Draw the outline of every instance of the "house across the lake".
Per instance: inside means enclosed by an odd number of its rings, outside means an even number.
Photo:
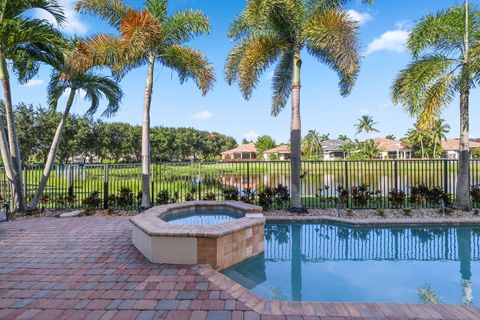
[[[383,138],[376,138],[372,140],[374,140],[377,145],[378,149],[380,149],[380,159],[411,159],[412,150],[404,146],[401,141]]]
[[[238,147],[221,153],[221,159],[224,161],[243,161],[254,160],[256,159],[258,154],[259,154],[255,146],[255,143],[251,142],[253,143],[244,144],[239,146]]]
[[[286,160],[290,159],[291,152],[290,150],[290,146],[288,145],[281,145],[277,147],[269,150],[264,151],[263,154],[264,160],[268,161],[269,160]]]
[[[460,144],[459,139],[447,139],[446,141],[442,141],[442,146],[443,152],[442,157],[446,159],[458,159],[459,157],[459,152]],[[469,143],[470,147],[470,153],[475,149],[479,149],[480,147],[480,142],[472,140],[471,139]]]
[[[323,159],[326,160],[342,160],[346,159],[347,155],[347,154],[342,148],[342,146],[346,144],[347,142],[342,140],[336,139],[331,139],[323,142],[322,143],[323,155]]]

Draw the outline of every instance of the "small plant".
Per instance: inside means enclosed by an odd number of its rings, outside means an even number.
[[[124,187],[119,190],[119,193],[117,197],[116,198],[116,202],[118,206],[123,207],[130,207],[133,205],[134,199],[134,195],[131,189],[129,188]]]
[[[113,194],[112,194],[107,197],[107,205],[109,210],[113,209],[116,205],[117,201],[117,197]]]
[[[58,207],[62,208],[66,208],[70,209],[73,208],[75,197],[72,195],[59,195],[55,200],[56,203]]]
[[[223,193],[225,200],[229,200],[238,201],[240,197],[240,194],[237,188],[232,186],[227,186],[223,188]]]
[[[94,191],[82,201],[82,204],[86,207],[85,212],[87,215],[92,213],[101,205],[102,201],[99,191]]]
[[[274,206],[279,207],[283,207],[288,200],[289,202],[290,196],[289,192],[287,187],[280,184],[276,188],[268,187],[270,186],[265,187],[262,191],[258,193],[259,204],[264,210],[268,210]]]
[[[476,185],[471,186],[470,191],[471,200],[475,203],[480,203],[480,185],[478,184]]]
[[[344,186],[339,186],[337,187],[338,199],[338,203],[344,204],[348,204],[349,197],[350,193],[348,189],[343,187]]]
[[[175,191],[170,199],[169,198],[170,203],[177,203],[179,200],[179,192],[177,191]]]
[[[417,186],[413,186],[411,189],[410,195],[410,199],[411,203],[415,204],[420,205],[424,202],[429,192],[429,187],[423,184],[421,184]]]
[[[255,195],[256,197],[255,191],[254,191],[250,188],[246,188],[248,189],[243,190],[243,192],[240,198],[240,201],[247,203],[254,203],[255,201]]]
[[[410,209],[404,209],[403,212],[405,216],[411,216],[412,212],[412,210]]]
[[[383,208],[379,208],[378,207],[377,212],[380,217],[385,217],[385,209]]]
[[[204,200],[214,200],[212,201],[216,200],[216,196],[215,193],[211,192],[207,192],[209,193],[206,193],[203,199]]]
[[[369,190],[369,186],[364,184],[363,185],[357,186],[352,187],[350,191],[351,197],[352,197],[352,201],[355,207],[363,207],[367,206],[371,197],[373,193]]]
[[[441,303],[440,299],[436,292],[432,289],[430,285],[426,285],[418,290],[418,295],[421,302],[421,303],[426,304],[437,304]]]
[[[50,200],[50,195],[46,194],[42,194],[42,196],[40,198],[39,202],[41,206],[41,212],[45,212],[44,211],[46,207],[46,206]]]
[[[167,190],[163,190],[159,192],[156,197],[156,204],[159,205],[164,205],[169,203],[169,193]]]
[[[185,195],[185,201],[194,201],[196,199],[197,189],[197,185],[193,183],[191,183],[189,191]]]
[[[353,210],[351,209],[347,209],[346,211],[346,215],[350,217],[353,216]]]
[[[392,203],[394,207],[399,208],[403,206],[405,202],[405,195],[404,191],[400,190],[398,190],[394,188],[395,189],[390,190],[390,191],[388,195],[388,200]]]

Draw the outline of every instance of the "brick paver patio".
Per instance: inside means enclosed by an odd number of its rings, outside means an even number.
[[[127,217],[87,217],[70,219],[42,218],[0,224],[0,319],[206,319],[210,320],[239,319],[302,319],[302,316],[259,315],[230,294],[211,281],[212,275],[205,272],[205,268],[151,264],[131,245],[130,224]],[[368,310],[376,310],[373,303],[364,311],[360,310],[356,318],[375,319],[386,318]],[[457,315],[466,314],[465,319],[480,319],[475,308],[458,308]],[[347,319],[351,316],[326,316],[321,319]],[[391,319],[408,318],[400,312],[391,315]],[[332,314],[341,314],[332,303]],[[303,319],[320,319],[304,315]],[[345,310],[350,310],[347,304]]]

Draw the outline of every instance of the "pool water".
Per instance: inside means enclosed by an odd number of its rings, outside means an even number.
[[[225,210],[208,210],[202,211],[196,210],[198,211],[189,211],[180,213],[176,213],[170,214],[162,218],[166,222],[171,224],[186,225],[214,225],[223,223],[237,219],[241,218],[245,215]]]
[[[265,252],[223,271],[224,274],[265,299],[274,300],[340,302],[432,303],[467,304],[480,305],[480,267],[480,227],[469,228],[425,227],[391,228],[354,228],[345,226],[319,223],[285,223],[267,223],[265,227]]]

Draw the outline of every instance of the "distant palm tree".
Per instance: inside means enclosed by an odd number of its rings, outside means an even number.
[[[195,80],[198,87],[204,96],[212,88],[215,80],[213,68],[205,56],[200,52],[184,45],[195,36],[210,33],[210,25],[208,17],[198,10],[187,10],[177,12],[167,17],[167,0],[146,0],[144,9],[134,9],[121,0],[80,0],[77,4],[77,8],[80,12],[91,13],[105,20],[118,30],[119,36],[101,34],[94,37],[85,43],[81,50],[85,59],[77,59],[77,69],[88,63],[112,66],[115,75],[121,77],[131,70],[146,65],[148,69],[144,99],[142,135],[142,208],[147,208],[151,206],[150,192],[150,110],[152,98],[154,69],[156,63],[176,71],[181,83],[189,79]]]
[[[421,156],[422,159],[427,157],[428,155],[425,148],[428,143],[429,137],[429,133],[425,130],[421,129],[418,124],[419,123],[416,123],[413,129],[409,129],[404,139],[402,140],[404,141],[406,145],[410,146],[412,149],[416,146],[420,146]]]
[[[378,146],[378,143],[372,139],[370,139],[359,143],[360,147],[360,152],[366,159],[370,160],[378,158],[381,152],[381,151]]]
[[[24,211],[25,205],[22,177],[22,164],[16,126],[14,118],[9,71],[7,65],[7,59],[11,62],[13,70],[21,83],[25,83],[37,74],[39,66],[37,61],[33,59],[31,53],[39,54],[49,49],[49,45],[61,46],[63,41],[61,34],[57,31],[45,20],[28,17],[28,12],[33,9],[42,10],[53,16],[58,23],[62,23],[65,18],[61,7],[57,0],[16,0],[12,1],[2,0],[0,4],[0,78],[5,98],[5,116],[7,124],[8,138],[4,131],[3,117],[0,117],[0,149],[6,174],[13,187],[14,205],[18,211]]]
[[[438,145],[441,145],[441,142],[447,140],[447,136],[446,136],[450,130],[450,126],[446,123],[444,119],[439,119],[434,122],[434,125],[430,132],[431,132],[433,148],[433,157],[435,158],[437,155],[437,149]]]
[[[468,9],[468,1],[464,6],[455,6],[449,9],[425,16],[417,24],[410,33],[407,47],[414,57],[413,61],[403,70],[398,75],[392,87],[392,94],[394,102],[403,106],[411,115],[418,116],[425,122],[433,115],[438,118],[441,110],[452,102],[456,92],[460,92],[460,149],[456,193],[456,207],[463,209],[470,209],[469,188],[469,101],[470,89],[475,82],[479,83],[480,69],[480,11]],[[420,125],[425,129],[429,125],[421,122]]]
[[[308,134],[303,138],[302,145],[302,154],[311,159],[320,156],[323,150],[322,145],[324,141],[328,140],[328,135],[321,135],[315,130],[309,130]]]
[[[290,136],[291,150],[291,199],[290,208],[301,209],[300,192],[301,168],[301,150],[300,79],[302,62],[301,55],[303,48],[318,61],[324,63],[338,74],[339,78],[340,95],[345,96],[351,92],[359,71],[358,34],[358,25],[341,6],[345,1],[267,0],[250,0],[241,14],[233,21],[228,36],[237,43],[229,54],[225,67],[226,80],[230,84],[237,81],[245,99],[250,99],[253,91],[259,83],[260,75],[269,67],[275,64],[272,88],[273,93],[272,106],[272,115],[276,116],[285,107],[290,96],[292,105],[291,132]]]
[[[37,208],[49,178],[60,142],[62,133],[64,127],[75,99],[80,93],[84,93],[84,99],[90,100],[90,107],[87,111],[87,115],[92,115],[97,111],[101,98],[105,97],[108,101],[107,109],[102,114],[106,116],[114,114],[119,108],[123,94],[121,89],[117,83],[111,79],[105,76],[96,74],[93,70],[89,70],[82,72],[78,72],[70,67],[69,60],[77,58],[69,55],[74,47],[73,41],[67,50],[56,50],[47,56],[44,55],[38,58],[53,68],[50,82],[47,89],[48,95],[48,103],[52,109],[57,109],[59,100],[64,94],[68,94],[68,97],[63,115],[57,127],[46,161],[42,178],[35,195],[29,206],[31,208]]]
[[[379,123],[375,122],[374,123],[372,116],[367,115],[363,115],[359,120],[358,118],[358,123],[354,126],[357,131],[355,135],[362,133],[379,132],[379,130],[373,127]]]

